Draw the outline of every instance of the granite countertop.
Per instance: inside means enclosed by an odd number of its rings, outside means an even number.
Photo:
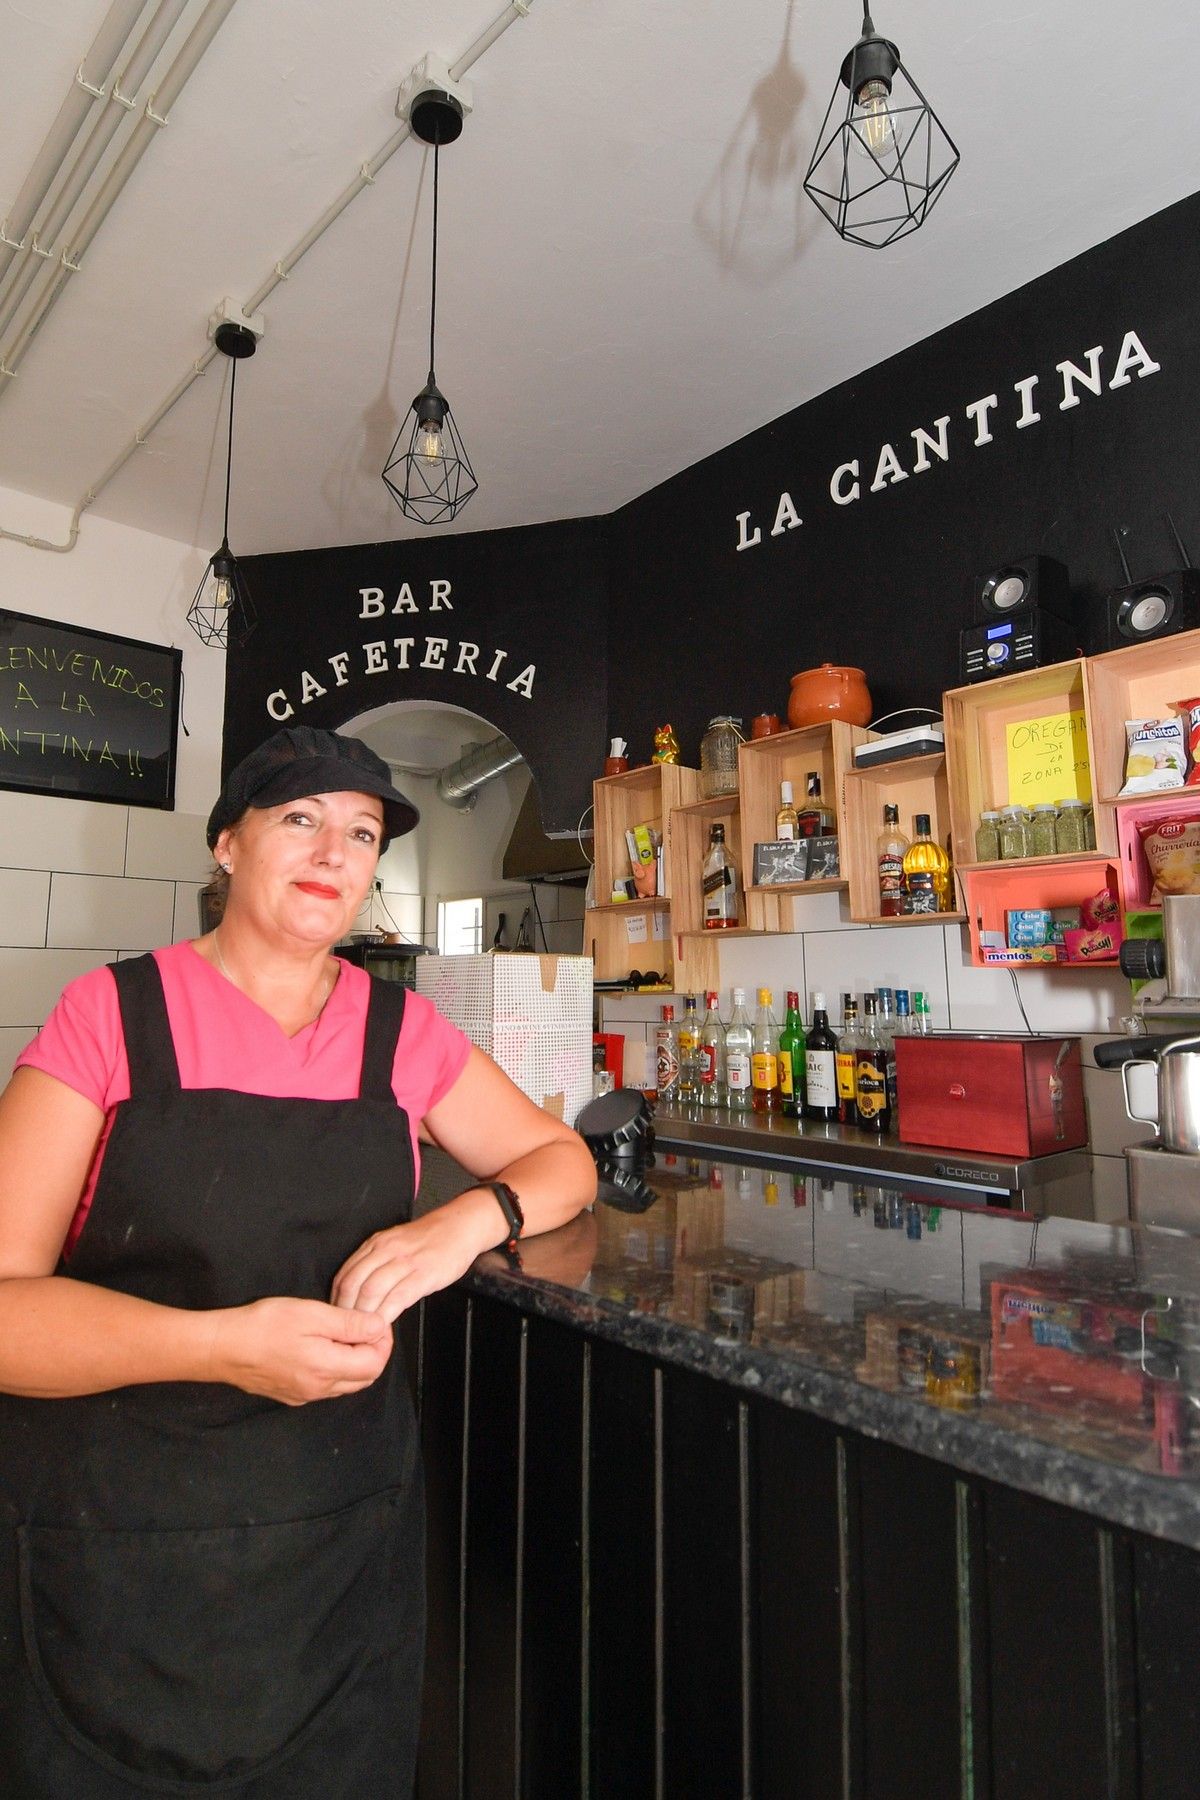
[[[638,1184],[609,1193],[572,1225],[522,1244],[519,1268],[494,1253],[481,1259],[465,1281],[472,1290],[961,1468],[1117,1523],[1200,1549],[1200,1239],[1175,1232],[939,1206],[926,1190],[841,1178],[834,1170],[806,1173],[662,1151]],[[422,1186],[426,1206],[464,1185],[435,1153]]]

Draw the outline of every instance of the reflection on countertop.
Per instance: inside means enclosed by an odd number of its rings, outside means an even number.
[[[593,1212],[562,1230],[522,1244],[519,1268],[494,1255],[481,1259],[468,1282],[529,1311],[555,1317],[714,1377],[1098,1515],[1200,1548],[1200,1240],[1178,1233],[942,1207],[915,1189],[662,1152],[634,1186],[606,1187]]]

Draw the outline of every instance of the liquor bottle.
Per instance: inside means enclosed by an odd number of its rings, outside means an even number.
[[[847,993],[843,995],[843,1013],[842,1030],[835,1060],[838,1101],[838,1121],[842,1124],[853,1124],[857,1122],[855,1102],[856,1060],[860,1040],[858,1032],[858,1006],[855,994]]]
[[[829,1122],[836,1121],[838,1114],[836,1066],[838,1039],[829,1026],[825,994],[813,992],[813,1022],[807,1034],[805,1056],[805,1113],[809,1118]]]
[[[674,1023],[674,1006],[664,1004],[661,1009],[661,1022],[655,1029],[657,1088],[659,1102],[673,1103],[678,1097],[679,1065],[679,1049],[678,1036]]]
[[[876,989],[877,1003],[877,1032],[887,1054],[887,1083],[888,1105],[892,1120],[896,1117],[896,1070],[895,1037],[897,1033],[897,1017],[893,1009],[893,990],[887,987],[880,987]]]
[[[913,1017],[912,1035],[928,1036],[933,1031],[927,996],[924,992],[917,990],[912,993]]]
[[[890,1110],[887,1097],[887,1052],[877,1030],[877,1000],[873,993],[868,992],[864,998],[864,1024],[856,1053],[855,1080],[857,1123],[861,1128],[884,1133],[890,1123]]]
[[[837,830],[834,812],[822,801],[820,772],[811,770],[806,777],[806,802],[804,808],[798,813],[797,830],[800,837],[835,835]]]
[[[679,1067],[678,1096],[681,1101],[695,1102],[699,1096],[699,1058],[700,1024],[697,1012],[696,995],[690,994],[685,997],[685,1012],[678,1031]]]
[[[775,822],[775,836],[777,841],[794,841],[798,835],[798,815],[794,804],[792,783],[788,781],[780,781],[781,799]]]
[[[950,863],[947,853],[930,835],[930,815],[916,815],[915,822],[916,835],[903,856],[903,880],[906,911],[913,914],[930,914],[949,910]]]
[[[700,1036],[699,1051],[699,1098],[702,1106],[718,1106],[725,1104],[726,1090],[725,1047],[725,1030],[718,1013],[718,994],[714,991],[708,991],[705,996],[707,1009]]]
[[[733,988],[733,1011],[725,1035],[725,1052],[728,1105],[731,1111],[748,1111],[751,1104],[751,1080],[753,1037],[751,1025],[745,1006],[745,991],[741,988]]]
[[[776,1112],[780,1110],[781,1096],[778,1063],[779,1028],[772,1012],[773,994],[768,988],[759,988],[757,995],[758,1007],[752,1035],[752,1105],[755,1112]]]
[[[799,1010],[798,991],[787,991],[785,1020],[779,1042],[781,1109],[784,1115],[791,1118],[800,1118],[803,1112],[805,1034]]]
[[[706,929],[736,928],[738,921],[736,867],[725,846],[724,824],[714,823],[710,828],[710,840],[702,871],[703,925]]]
[[[910,842],[899,828],[899,811],[897,806],[889,803],[884,806],[884,826],[877,840],[877,859],[881,917],[901,917],[905,911],[904,870],[904,857]]]

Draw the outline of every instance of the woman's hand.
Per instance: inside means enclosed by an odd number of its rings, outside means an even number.
[[[372,1384],[385,1369],[394,1344],[390,1321],[374,1311],[350,1310],[318,1301],[285,1297],[274,1297],[211,1314],[214,1325],[210,1348],[212,1372],[208,1378],[292,1406],[356,1392]]]
[[[331,1296],[334,1306],[378,1314],[390,1324],[421,1299],[448,1286],[466,1272],[480,1253],[496,1244],[504,1232],[504,1221],[490,1194],[484,1197],[482,1207],[469,1209],[454,1201],[419,1219],[373,1234],[343,1265],[334,1280]],[[481,1234],[480,1214],[487,1223]]]

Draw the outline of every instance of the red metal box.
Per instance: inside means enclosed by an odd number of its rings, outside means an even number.
[[[900,1140],[904,1142],[1016,1157],[1041,1156],[1087,1144],[1087,1134],[1079,1040],[1074,1037],[944,1034],[895,1039]]]

